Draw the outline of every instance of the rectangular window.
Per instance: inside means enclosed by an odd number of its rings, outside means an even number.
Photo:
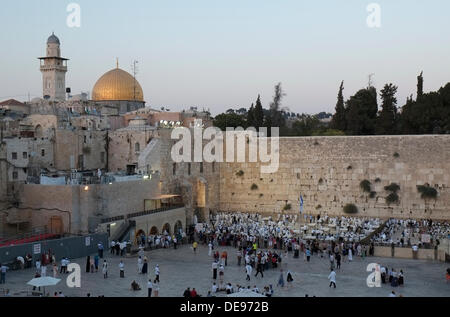
[[[201,162],[200,165],[200,173],[203,173],[203,162]]]
[[[28,156],[27,152],[23,152],[23,159],[27,159],[28,157]]]
[[[173,163],[173,175],[176,175],[176,163]]]
[[[212,162],[212,172],[215,173],[215,162]]]
[[[101,152],[101,163],[105,163],[105,152]]]
[[[17,152],[12,152],[12,159],[15,160],[17,159]]]
[[[16,171],[15,170],[12,174],[13,180],[17,180],[18,178],[18,172]]]
[[[191,163],[188,163],[188,174],[190,177],[191,173]]]

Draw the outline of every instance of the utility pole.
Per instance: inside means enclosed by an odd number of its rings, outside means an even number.
[[[373,78],[375,74],[374,73],[370,73],[372,74],[369,74],[368,79],[368,88],[372,87],[373,82],[372,78]]]

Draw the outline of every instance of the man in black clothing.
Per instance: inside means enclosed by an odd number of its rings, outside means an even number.
[[[264,275],[263,277],[263,271],[261,262],[259,261],[258,260],[257,267],[257,271],[255,277],[257,277],[260,272],[263,279]]]
[[[183,296],[185,298],[190,298],[190,296],[191,292],[189,287],[184,291]]]

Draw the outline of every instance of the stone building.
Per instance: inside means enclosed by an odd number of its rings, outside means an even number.
[[[145,107],[145,104],[143,91],[138,81],[130,74],[120,68],[117,63],[117,68],[105,73],[96,83],[93,89],[92,98],[95,103],[103,106],[107,106],[115,108],[122,114]]]
[[[43,83],[43,95],[44,99],[48,99],[61,101],[66,99],[66,90],[65,75],[67,71],[67,63],[68,59],[61,57],[60,40],[53,34],[47,39],[46,57],[39,57],[40,63],[40,69],[42,73]]]

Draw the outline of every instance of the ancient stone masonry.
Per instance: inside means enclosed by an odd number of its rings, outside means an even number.
[[[430,135],[426,136],[383,136],[280,138],[280,165],[278,171],[272,174],[260,174],[260,163],[221,163],[220,168],[220,210],[229,211],[257,212],[270,214],[281,213],[299,214],[301,194],[304,201],[304,213],[315,214],[342,215],[344,205],[349,203],[357,205],[360,215],[382,217],[406,217],[444,219],[450,219],[450,135]],[[437,199],[422,199],[416,185],[428,184],[438,191]],[[396,193],[399,197],[398,202],[387,204],[386,199],[390,192],[383,188],[393,183],[398,184],[401,189]],[[369,180],[371,187],[371,192],[364,192],[359,185],[364,180]],[[291,204],[292,210],[282,210],[287,204]]]

